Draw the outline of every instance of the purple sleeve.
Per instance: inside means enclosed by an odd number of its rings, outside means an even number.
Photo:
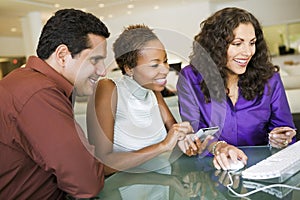
[[[293,119],[288,102],[284,87],[281,79],[279,73],[275,73],[273,77],[271,78],[269,82],[270,86],[274,85],[274,90],[272,94],[272,100],[271,104],[272,108],[272,114],[270,120],[270,125],[269,129],[271,130],[275,128],[276,127],[287,126],[295,129],[295,125],[294,124]],[[295,137],[293,141],[295,142]]]
[[[276,127],[281,126],[288,126],[292,128],[296,128],[295,127],[289,105],[287,99],[284,87],[279,74],[277,72],[271,79],[269,83],[270,86],[274,85],[274,89],[272,95],[271,105],[272,113],[270,120],[270,128],[271,130]]]
[[[203,123],[201,123],[201,113],[199,103],[199,98],[198,100],[201,91],[194,91],[197,89],[201,90],[200,89],[200,80],[198,80],[191,67],[187,66],[186,68],[182,70],[179,76],[177,84],[177,89],[179,105],[179,109],[181,117],[183,121],[189,121],[191,124],[195,132],[196,131],[202,127],[206,127],[208,126]],[[198,95],[195,94],[198,93]]]

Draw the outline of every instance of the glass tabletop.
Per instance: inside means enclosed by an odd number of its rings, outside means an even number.
[[[104,188],[99,195],[100,199],[125,200],[140,200],[144,199],[151,200],[174,200],[197,199],[205,199],[209,200],[222,199],[258,199],[262,200],[275,199],[288,199],[293,200],[300,199],[300,192],[295,190],[279,187],[264,190],[243,198],[236,196],[228,190],[227,185],[231,182],[227,171],[217,170],[213,167],[211,156],[202,157],[198,156],[190,157],[182,155],[168,166],[156,171],[143,173],[123,172],[118,172],[106,179]],[[256,146],[254,147],[239,147],[248,155],[248,162],[246,167],[249,167],[272,154],[278,151],[274,149],[270,149],[266,146]],[[267,183],[243,180],[240,172],[232,174],[232,188],[236,193],[244,194],[267,184]],[[300,171],[283,184],[295,186],[300,185]]]

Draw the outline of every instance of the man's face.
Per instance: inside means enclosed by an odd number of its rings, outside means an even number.
[[[73,59],[69,54],[65,67],[67,68],[65,75],[68,80],[73,84],[76,92],[76,95],[81,96],[85,96],[92,95],[94,90],[95,84],[99,77],[103,77],[106,75],[106,71],[104,61],[107,55],[107,43],[105,37],[92,34],[88,35],[91,46],[91,48],[83,50],[80,54],[76,55]]]

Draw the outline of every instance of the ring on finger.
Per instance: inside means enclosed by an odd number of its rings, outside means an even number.
[[[288,140],[285,140],[283,144],[286,146],[288,145]]]

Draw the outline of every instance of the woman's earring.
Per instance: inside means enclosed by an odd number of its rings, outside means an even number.
[[[130,74],[129,75],[132,80],[133,78],[133,72],[134,71],[130,70]]]
[[[133,78],[133,70],[128,67],[125,67],[126,75],[128,75],[132,80]]]
[[[131,73],[126,73],[126,74],[129,78],[133,79],[133,74]]]

